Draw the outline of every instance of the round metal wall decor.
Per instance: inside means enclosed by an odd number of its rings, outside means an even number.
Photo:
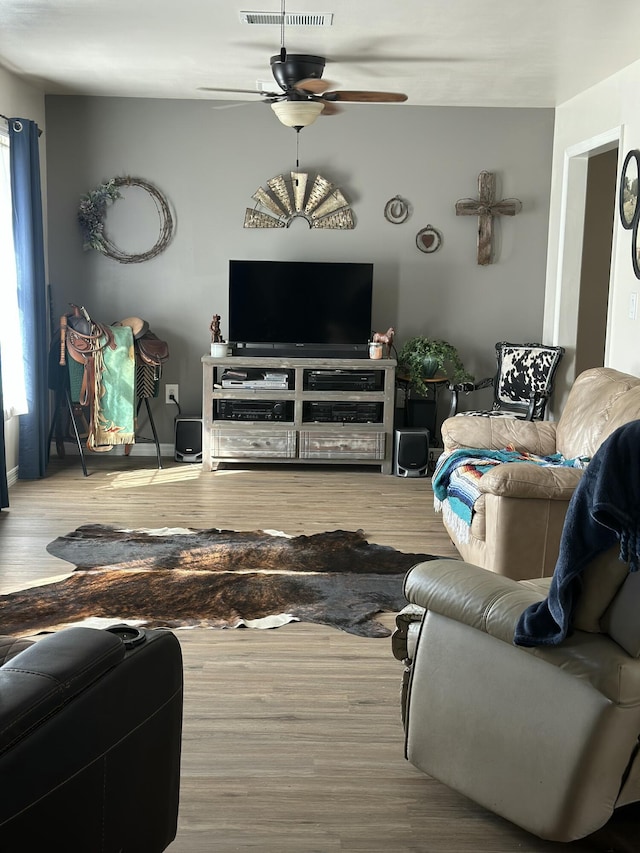
[[[384,209],[384,216],[391,224],[402,224],[410,217],[410,204],[398,194],[387,202]]]
[[[428,225],[419,231],[416,236],[416,244],[418,249],[424,253],[432,253],[436,251],[440,248],[442,241],[442,236],[440,231],[430,225]]]

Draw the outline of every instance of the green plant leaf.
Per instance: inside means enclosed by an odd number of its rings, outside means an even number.
[[[473,381],[473,376],[466,370],[457,350],[453,345],[441,339],[432,339],[422,336],[417,336],[407,341],[401,349],[398,355],[398,362],[400,370],[406,373],[415,391],[420,395],[425,396],[428,392],[423,380],[425,377],[424,360],[429,357],[436,361],[439,369],[453,382]]]

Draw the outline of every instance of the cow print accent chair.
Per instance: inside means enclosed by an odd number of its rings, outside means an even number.
[[[452,395],[450,415],[518,418],[531,421],[544,419],[548,400],[552,393],[555,374],[559,363],[565,351],[563,347],[535,343],[515,344],[507,342],[500,342],[495,344],[497,363],[496,376],[484,379],[476,383],[467,382],[448,385]],[[490,387],[494,388],[494,400],[491,410],[458,412],[459,393],[467,394]]]

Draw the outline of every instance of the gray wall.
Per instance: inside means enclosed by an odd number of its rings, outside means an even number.
[[[56,316],[64,312],[69,301],[84,304],[95,318],[108,323],[133,315],[147,318],[154,332],[169,342],[171,353],[163,381],[179,384],[183,414],[201,413],[201,356],[209,351],[209,324],[213,313],[221,314],[223,333],[227,333],[227,267],[229,258],[367,261],[374,263],[374,329],[396,326],[398,347],[409,337],[420,334],[444,338],[458,346],[467,367],[479,377],[494,373],[494,343],[499,340],[540,340],[542,332],[553,126],[552,110],[414,107],[407,105],[349,105],[340,115],[320,119],[300,133],[300,170],[320,174],[339,186],[355,211],[355,231],[311,230],[299,219],[288,229],[243,229],[245,207],[253,207],[252,194],[270,178],[296,167],[296,133],[280,124],[268,106],[259,103],[239,106],[218,102],[48,96],[46,102],[49,252],[49,274]],[[142,264],[122,264],[91,251],[84,253],[76,215],[80,196],[109,178],[128,174],[146,179],[163,191],[173,207],[177,224],[174,240],[164,253]],[[523,202],[523,212],[496,224],[497,263],[482,268],[476,264],[476,218],[454,216],[455,200],[477,195],[477,174],[484,169],[497,172],[499,197],[516,196]],[[150,248],[157,236],[155,215],[139,191],[128,190],[129,196],[110,208],[107,231],[122,249],[139,252]],[[404,225],[392,225],[382,216],[385,202],[400,193],[413,205],[413,215]],[[437,253],[423,254],[415,246],[415,234],[429,223],[443,232],[443,245]],[[165,406],[163,393],[153,408],[162,441],[170,441],[174,408]]]

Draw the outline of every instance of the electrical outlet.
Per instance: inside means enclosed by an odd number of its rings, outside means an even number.
[[[165,403],[168,404],[174,403],[179,403],[179,384],[165,384]],[[172,401],[171,396],[174,396]]]
[[[633,320],[637,320],[638,300],[638,293],[633,291],[630,295],[629,306],[629,318]]]

